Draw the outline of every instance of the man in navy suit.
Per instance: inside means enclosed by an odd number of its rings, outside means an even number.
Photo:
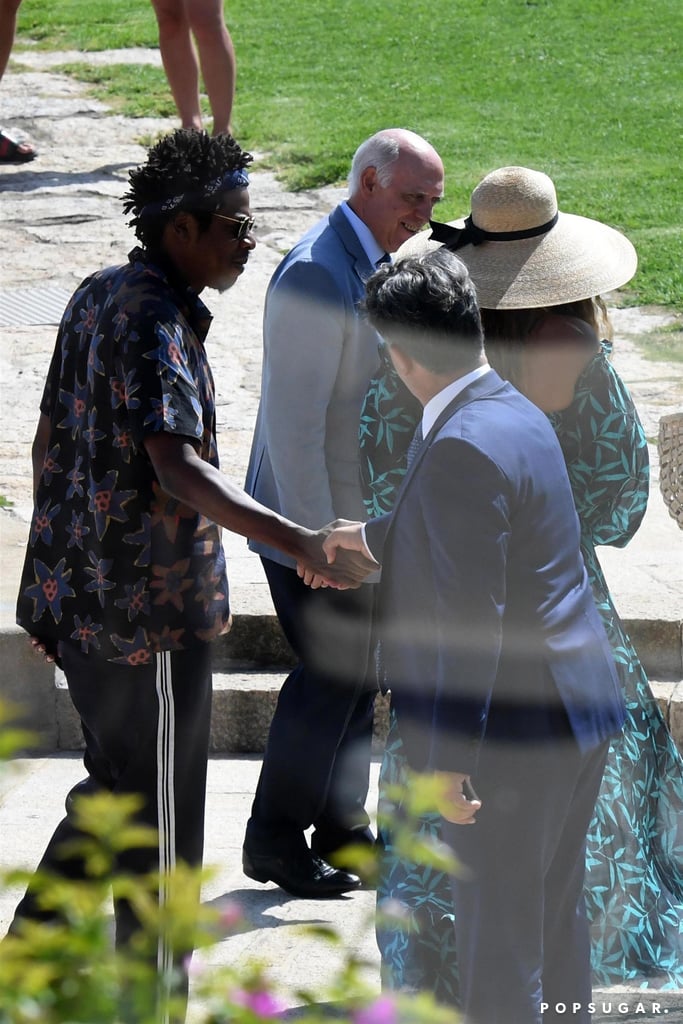
[[[368,279],[381,262],[425,225],[444,190],[443,164],[431,144],[411,131],[389,128],[367,139],[354,154],[349,181],[349,197],[304,235],[277,268],[270,283],[265,306],[262,393],[245,489],[261,503],[285,516],[316,527],[337,518],[363,519],[358,434],[362,401],[378,361],[378,335],[357,312]],[[372,649],[372,615],[375,587],[371,581],[355,591],[309,590],[297,577],[294,559],[256,542],[250,546],[261,555],[277,615],[299,662],[283,684],[270,732],[244,844],[243,863],[246,875],[259,881],[272,880],[299,897],[331,896],[359,886],[359,877],[328,865],[335,851],[353,841],[372,842],[366,810],[373,706],[376,687]],[[312,824],[314,829],[310,850],[303,833]]]
[[[548,1024],[540,1004],[573,1006],[572,1021],[589,1022],[590,974],[588,930],[583,905],[584,841],[601,780],[608,741],[622,727],[624,711],[610,649],[593,602],[579,548],[579,528],[561,449],[546,416],[487,366],[474,289],[459,259],[444,248],[382,269],[368,282],[367,309],[370,321],[384,337],[399,376],[423,405],[423,441],[412,460],[391,515],[335,530],[324,543],[330,559],[339,546],[369,551],[382,566],[379,606],[383,670],[411,768],[437,776],[442,781],[445,834],[464,870],[453,879],[462,1008],[466,1020],[480,1024]]]

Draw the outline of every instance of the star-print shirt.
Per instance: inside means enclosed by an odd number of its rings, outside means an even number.
[[[214,384],[203,344],[212,318],[198,296],[176,279],[171,268],[134,248],[126,265],[106,269],[86,279],[71,299],[60,325],[40,409],[50,419],[50,438],[38,488],[17,608],[17,623],[55,648],[62,641],[113,662],[132,665],[148,663],[153,652],[185,649],[210,640],[228,628],[229,596],[219,527],[161,490],[143,443],[146,436],[160,430],[191,439],[203,459],[217,467]]]

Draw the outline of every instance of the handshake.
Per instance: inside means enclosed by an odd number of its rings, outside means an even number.
[[[338,519],[317,531],[310,531],[304,543],[305,553],[297,559],[297,573],[304,583],[312,588],[331,587],[338,589],[357,589],[368,575],[381,568],[364,543],[361,523]]]

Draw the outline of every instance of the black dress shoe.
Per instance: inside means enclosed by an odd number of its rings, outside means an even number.
[[[344,834],[339,830],[335,835],[335,846],[329,846],[329,836],[324,843],[318,833],[314,832],[311,838],[311,846],[312,852],[343,872],[357,872],[361,880],[361,889],[376,889],[377,862],[377,856],[380,852],[381,848],[369,828],[355,831],[347,830]],[[347,864],[345,857],[346,847],[354,847],[370,852],[366,862],[361,859],[362,869],[359,864]]]
[[[282,856],[253,853],[244,848],[242,861],[244,874],[250,878],[263,883],[272,881],[292,895],[301,898],[319,899],[332,897],[361,888],[361,879],[356,875],[334,868],[321,858],[308,850],[286,858]]]

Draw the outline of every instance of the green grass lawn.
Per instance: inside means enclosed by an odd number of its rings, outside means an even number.
[[[504,164],[519,163],[545,170],[555,179],[562,209],[602,219],[625,231],[638,249],[641,266],[626,300],[680,306],[683,295],[683,191],[680,167],[683,136],[683,77],[680,44],[683,34],[683,3],[670,0],[382,0],[369,6],[359,0],[229,0],[225,7],[238,58],[238,93],[233,122],[240,143],[262,154],[292,188],[344,180],[356,144],[377,129],[394,125],[412,128],[431,139],[445,160],[447,200],[440,212],[447,220],[468,211],[470,190],[487,171]],[[147,0],[31,0],[20,8],[20,32],[14,56],[20,62],[22,44],[30,39],[40,47],[93,49],[156,45],[156,22]],[[174,113],[162,70],[118,67],[88,69],[87,76],[131,113]]]

